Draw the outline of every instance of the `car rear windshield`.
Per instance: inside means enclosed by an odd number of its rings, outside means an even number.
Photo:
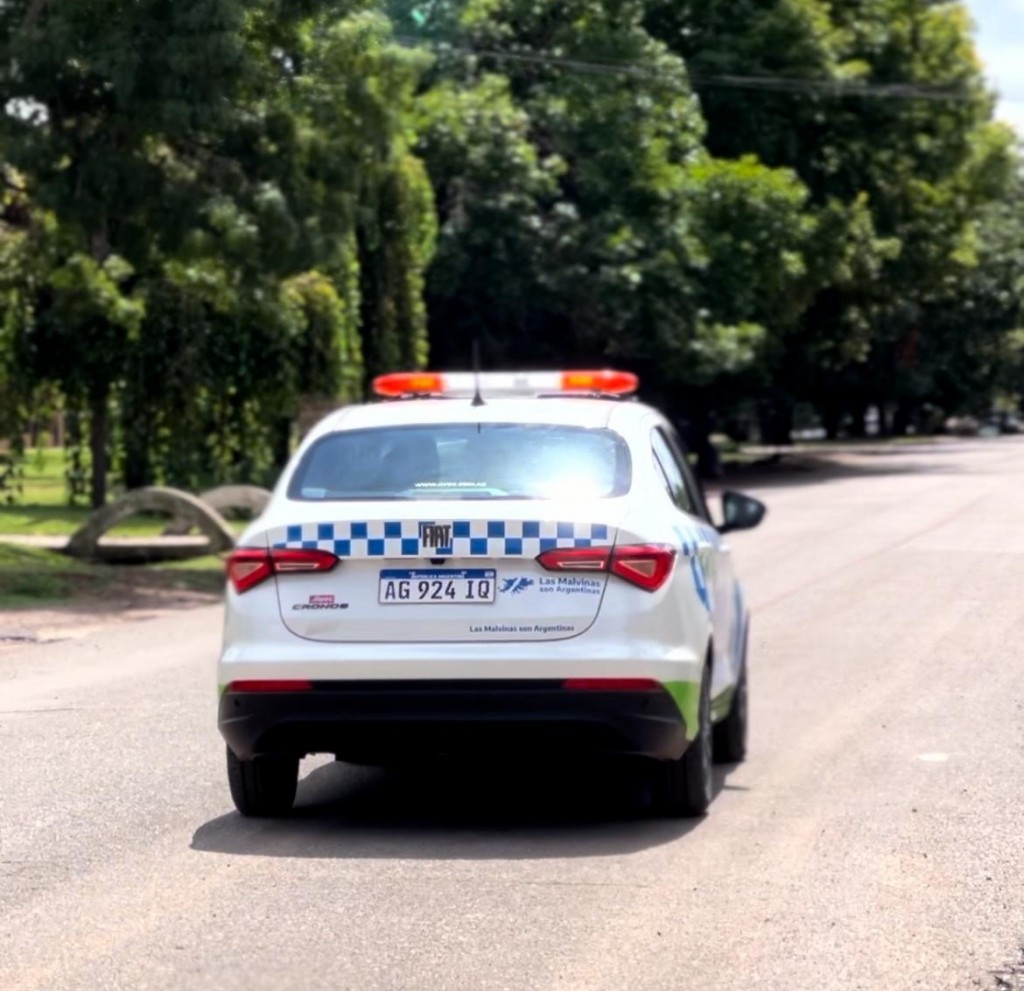
[[[522,499],[609,498],[628,492],[631,474],[629,451],[621,436],[609,430],[556,425],[493,423],[463,423],[391,427],[337,432],[319,439],[302,458],[289,485],[289,498],[304,500]]]

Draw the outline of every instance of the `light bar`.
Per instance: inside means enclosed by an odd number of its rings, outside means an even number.
[[[423,372],[395,373],[382,375],[375,378],[372,385],[374,393],[386,397],[397,397],[411,395],[443,394],[447,392],[446,377],[437,373]]]
[[[639,383],[636,375],[630,372],[605,369],[599,370],[497,372],[482,373],[478,376],[470,372],[445,373],[427,372],[409,372],[385,374],[374,379],[372,388],[377,395],[389,398],[417,395],[440,395],[452,397],[469,397],[475,394],[478,381],[482,396],[533,395],[547,393],[579,393],[613,395],[628,395],[636,392]]]

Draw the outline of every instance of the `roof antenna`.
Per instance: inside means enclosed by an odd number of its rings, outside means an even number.
[[[475,337],[472,344],[472,360],[474,376],[474,395],[470,406],[477,407],[485,405],[484,399],[482,398],[480,384],[480,357],[479,338]]]

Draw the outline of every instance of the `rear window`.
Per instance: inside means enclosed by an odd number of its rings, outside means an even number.
[[[301,500],[528,499],[609,498],[628,492],[631,474],[629,451],[622,437],[610,430],[551,425],[488,423],[461,423],[391,427],[337,432],[321,438],[308,451],[299,464],[289,486],[288,497]]]

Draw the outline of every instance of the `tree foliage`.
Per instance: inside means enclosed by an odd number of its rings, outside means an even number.
[[[124,484],[268,478],[289,452],[299,425],[326,405],[360,398],[365,376],[400,367],[466,366],[476,341],[491,366],[620,362],[640,371],[649,397],[703,425],[756,402],[769,438],[786,439],[796,403],[813,403],[829,430],[860,429],[869,402],[889,411],[901,430],[923,409],[977,410],[1020,389],[1019,299],[1024,265],[1017,154],[1012,134],[995,123],[963,6],[916,0],[308,0],[201,0],[183,5],[160,0],[11,1],[0,6],[0,428],[16,439],[37,397],[57,395],[88,438],[92,501],[103,501],[109,465]]]
[[[937,385],[925,368],[945,366],[955,357],[923,321],[949,280],[956,281],[976,266],[978,213],[1004,189],[1016,160],[1009,132],[991,122],[992,98],[984,85],[963,6],[918,0],[841,0],[826,5],[815,0],[776,0],[760,3],[692,2],[654,6],[649,22],[710,85],[702,94],[710,150],[718,155],[754,154],[767,165],[792,167],[808,187],[811,211],[823,211],[839,254],[831,271],[819,264],[819,289],[809,300],[799,330],[776,342],[764,371],[771,384],[765,395],[788,411],[797,398],[817,402],[833,431],[844,410],[854,413],[858,429],[867,402],[916,404]],[[739,74],[752,80],[747,87],[718,87],[713,80]]]
[[[422,168],[408,153],[405,117],[421,61],[388,40],[388,24],[380,15],[354,5],[205,2],[186,5],[89,0],[81,4],[38,5],[14,2],[3,6],[0,153],[31,204],[32,230],[20,241],[24,272],[4,307],[18,374],[59,384],[70,406],[88,413],[94,503],[104,500],[108,450],[119,447],[129,485],[161,478],[188,480],[264,474],[289,453],[290,425],[305,396],[358,395],[364,349],[377,363],[425,358],[424,270],[433,245],[432,198]]]

